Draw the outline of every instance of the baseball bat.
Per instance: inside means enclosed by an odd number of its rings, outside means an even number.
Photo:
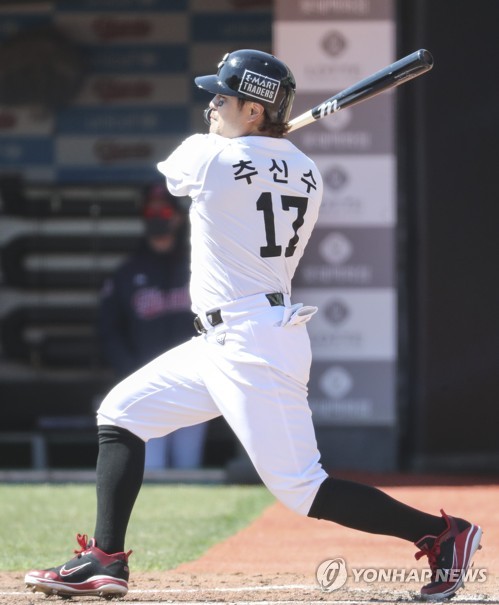
[[[433,58],[429,50],[421,49],[389,65],[329,98],[311,109],[289,121],[290,128],[288,132],[292,132],[304,126],[338,111],[364,101],[400,85],[425,73],[433,67]]]

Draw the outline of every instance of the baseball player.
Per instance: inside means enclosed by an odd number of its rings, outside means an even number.
[[[307,396],[311,351],[306,325],[317,309],[291,301],[291,281],[317,219],[322,195],[322,181],[316,165],[284,136],[295,93],[295,81],[289,68],[274,56],[254,50],[240,50],[224,55],[216,74],[195,78],[196,85],[213,96],[208,109],[209,133],[188,137],[158,168],[165,176],[170,192],[193,199],[190,210],[192,258],[190,290],[198,336],[156,358],[114,387],[98,409],[97,516],[93,539],[78,533],[79,555],[63,565],[46,570],[32,570],[24,578],[28,587],[49,594],[119,596],[127,593],[129,551],[125,551],[125,532],[143,477],[145,441],[223,414],[242,444],[266,486],[284,504],[301,515],[328,520],[362,531],[394,536],[417,544],[418,557],[428,555],[433,580],[422,588],[422,596],[435,599],[452,596],[463,583],[462,577],[480,543],[481,528],[460,518],[427,514],[397,501],[373,487],[328,476],[321,466]]]
[[[115,378],[121,380],[154,358],[168,348],[172,348],[195,335],[189,292],[190,262],[184,234],[185,216],[175,197],[171,196],[163,184],[154,184],[145,189],[142,207],[144,233],[137,248],[106,280],[101,291],[98,319],[99,334],[105,356],[114,371]],[[201,465],[207,429],[206,422],[183,428],[161,439],[152,439],[147,442],[145,456],[145,469],[176,468],[197,468]]]

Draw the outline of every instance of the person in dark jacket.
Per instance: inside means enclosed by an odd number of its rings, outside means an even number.
[[[104,354],[119,381],[162,353],[195,335],[189,290],[190,262],[187,243],[185,213],[177,201],[162,183],[147,188],[143,207],[144,237],[137,251],[128,258],[104,284],[101,294],[99,317],[99,331]],[[164,438],[152,439],[146,445],[146,468],[196,468],[202,465],[206,428],[206,423],[180,429]]]

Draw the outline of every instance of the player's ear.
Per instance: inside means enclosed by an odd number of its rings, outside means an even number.
[[[264,111],[264,107],[260,104],[255,102],[250,102],[249,105],[249,114],[248,121],[253,122],[255,122],[259,120],[261,116],[263,116]]]

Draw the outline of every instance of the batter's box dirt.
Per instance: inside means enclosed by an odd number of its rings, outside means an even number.
[[[268,604],[305,603],[309,605],[330,602],[339,605],[413,603],[421,602],[418,585],[408,589],[402,585],[376,585],[360,584],[354,587],[347,587],[331,592],[323,592],[318,585],[306,584],[308,578],[294,574],[253,575],[237,574],[195,574],[164,572],[134,573],[134,578],[130,583],[130,590],[126,598],[110,601],[117,604],[122,603],[177,603],[186,605],[190,603],[257,604],[261,603]],[[46,597],[40,593],[32,593],[22,590],[23,574],[13,573],[2,573],[0,577],[0,603],[7,605],[30,605],[72,602],[85,603],[106,603],[101,598],[81,597],[65,600],[58,597]],[[472,592],[464,589],[451,601],[460,605],[473,604],[499,604],[496,592]]]
[[[338,605],[412,603],[422,602],[419,595],[421,582],[356,582],[351,572],[344,586],[332,592],[321,591],[316,576],[317,567],[325,560],[340,557],[345,560],[349,569],[415,569],[419,571],[428,568],[425,560],[415,561],[414,554],[417,549],[406,541],[358,532],[329,523],[301,517],[276,503],[250,526],[211,549],[201,558],[170,571],[138,572],[131,567],[130,592],[121,603],[182,603],[267,604],[306,603],[310,605],[330,602]],[[436,514],[442,507],[450,514],[470,519],[483,527],[482,550],[475,555],[475,569],[482,569],[487,576],[484,582],[467,584],[451,601],[452,605],[499,605],[499,485],[472,481],[459,485],[405,485],[388,484],[385,476],[384,490],[401,501]],[[64,602],[53,596],[48,599],[39,593],[33,594],[24,590],[24,571],[0,574],[0,605],[37,605]],[[69,602],[88,603],[106,603],[101,599],[82,597]],[[129,545],[137,553],[141,546]]]

